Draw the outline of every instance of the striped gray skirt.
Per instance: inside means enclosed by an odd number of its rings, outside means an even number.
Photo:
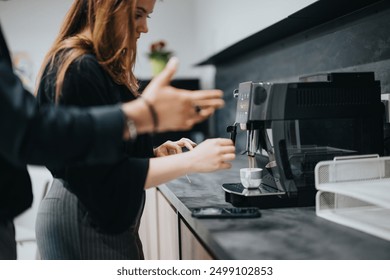
[[[78,200],[76,196],[65,188],[60,180],[54,179],[53,183],[48,193],[41,203],[38,212],[36,223],[36,235],[38,248],[41,259],[82,260],[109,260],[132,259],[144,259],[141,242],[138,234],[139,222],[143,211],[144,201],[139,211],[136,224],[120,234],[109,234],[100,232],[89,223],[88,212],[85,208]]]

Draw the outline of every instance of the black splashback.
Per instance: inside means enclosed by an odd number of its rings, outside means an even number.
[[[390,93],[390,7],[386,3],[377,7],[369,7],[365,10],[336,19],[311,29],[267,45],[253,51],[236,56],[232,59],[216,64],[216,87],[224,91],[226,106],[217,112],[214,118],[217,136],[227,137],[226,126],[231,124],[235,121],[236,102],[232,93],[241,82],[248,81],[287,82],[298,81],[299,77],[324,72],[374,72],[376,79],[381,81],[381,93]],[[238,136],[238,143],[243,143],[237,149],[243,148],[245,140],[245,133],[241,132]]]

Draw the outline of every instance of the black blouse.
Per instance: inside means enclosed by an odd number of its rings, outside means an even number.
[[[135,223],[137,215],[143,204],[144,196],[144,186],[149,166],[149,158],[153,156],[152,138],[148,135],[139,135],[135,141],[123,142],[123,157],[114,164],[64,166],[60,168],[48,166],[54,177],[63,179],[66,183],[66,187],[77,196],[79,200],[88,210],[92,223],[98,227],[100,231],[115,233],[122,232]],[[82,107],[105,105],[129,101],[136,98],[125,86],[116,84],[98,63],[94,55],[87,54],[76,60],[69,68],[65,76],[62,93],[59,101],[59,105],[76,105]],[[55,76],[57,69],[45,72],[40,82],[37,97],[40,104],[54,102],[55,90]]]

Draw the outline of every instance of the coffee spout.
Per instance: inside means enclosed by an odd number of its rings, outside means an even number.
[[[247,142],[246,149],[248,156],[254,157],[256,153],[259,149],[259,130],[257,129],[251,129],[247,130]]]

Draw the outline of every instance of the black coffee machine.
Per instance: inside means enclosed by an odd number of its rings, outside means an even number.
[[[257,189],[246,189],[238,182],[234,182],[223,184],[226,201],[236,206],[253,206],[261,208],[271,208],[297,206],[311,206],[315,204],[314,168],[319,161],[332,160],[337,157],[367,154],[376,154],[383,155],[383,105],[381,101],[380,82],[375,80],[373,72],[365,73],[329,73],[303,77],[298,82],[284,83],[244,82],[239,85],[239,89],[234,92],[237,102],[236,123],[228,128],[234,141],[237,126],[247,133],[246,142],[246,154],[250,157],[254,157],[258,166],[263,168],[262,184]]]

